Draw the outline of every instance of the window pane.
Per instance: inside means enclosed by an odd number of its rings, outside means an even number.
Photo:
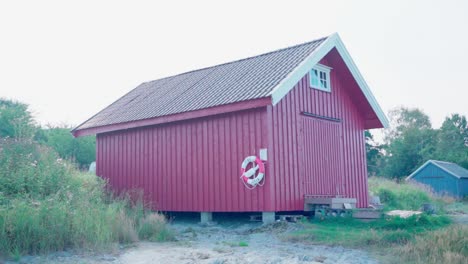
[[[326,75],[324,71],[323,73],[321,70],[320,75],[320,79],[326,79]]]
[[[318,71],[314,69],[312,69],[311,72],[310,76],[311,80],[311,85],[314,86],[318,86],[319,82],[318,77]]]
[[[318,75],[317,70],[313,69],[311,71],[311,76],[312,78],[317,79],[318,77]]]
[[[316,78],[312,78],[311,82],[312,86],[316,86],[317,88],[319,81],[318,83],[318,79]]]
[[[327,81],[325,80],[321,80],[321,88],[328,88]]]

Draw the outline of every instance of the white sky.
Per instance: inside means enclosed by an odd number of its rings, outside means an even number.
[[[455,112],[468,115],[468,1],[283,1],[230,1],[165,1],[161,3],[154,1],[5,1],[0,3],[0,97],[17,99],[30,105],[40,123],[77,125],[142,82],[250,56],[304,42],[338,32],[384,111],[401,105],[420,108],[428,114],[436,127],[440,126],[445,116]]]

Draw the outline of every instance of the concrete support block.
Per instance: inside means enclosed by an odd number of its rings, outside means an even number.
[[[212,212],[201,212],[200,215],[201,224],[206,224],[211,223],[213,219],[212,216]]]
[[[276,219],[275,218],[275,212],[262,212],[262,222],[265,224],[274,223]]]

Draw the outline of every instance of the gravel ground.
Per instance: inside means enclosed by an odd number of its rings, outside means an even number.
[[[118,264],[131,263],[137,264],[156,263],[208,263],[212,264],[249,263],[347,263],[378,263],[364,251],[343,248],[282,241],[279,237],[284,233],[300,228],[298,224],[290,223],[277,223],[263,227],[260,223],[224,221],[219,224],[202,226],[193,221],[174,221],[171,225],[176,232],[177,242],[155,243],[143,242],[126,249],[121,249],[112,254],[93,255],[89,254],[80,255],[67,252],[60,252],[44,256],[26,256],[20,259],[20,263],[59,263],[63,264],[86,263],[97,263],[101,264],[108,263]]]

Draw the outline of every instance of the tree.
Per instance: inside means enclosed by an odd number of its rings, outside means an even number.
[[[28,105],[20,102],[0,98],[0,137],[6,138],[21,139],[32,139],[33,136],[36,130],[36,126],[33,118],[31,113],[28,109]]]
[[[400,107],[392,110],[389,112],[390,122],[391,123],[390,128],[387,132],[386,138],[390,140],[401,136],[409,130],[420,129],[432,129],[432,125],[428,116],[421,110],[416,108],[412,109],[404,107]]]
[[[58,153],[61,158],[65,159],[69,159],[76,162],[80,167],[85,168],[92,162],[95,161],[95,149],[96,141],[94,136],[91,136],[76,138],[73,137],[70,132],[71,128],[68,126],[64,126],[56,127],[50,126],[47,128],[42,130],[41,135],[38,140],[40,142],[51,147]]]
[[[69,159],[75,162],[82,168],[89,166],[90,163],[95,160],[95,149],[96,141],[94,136],[75,138],[70,133],[71,127],[64,125],[55,127],[49,126],[44,129],[37,127],[31,113],[28,108],[28,105],[23,103],[6,99],[0,99],[0,138],[9,138],[18,141],[35,141],[48,146],[55,150],[62,159]]]
[[[387,144],[385,148],[385,165],[383,169],[383,174],[388,177],[400,179],[408,175],[424,162],[427,158],[432,156],[435,150],[436,134],[432,127],[428,116],[419,109],[411,109],[402,107],[391,111],[389,116],[393,125],[391,129],[387,131],[385,140]]]
[[[446,118],[438,132],[435,155],[434,155],[436,159],[452,162],[456,163],[463,167],[468,168],[468,147],[465,142],[468,137],[468,123],[466,117],[462,115],[457,114],[453,114]]]
[[[380,173],[380,168],[382,161],[382,145],[380,145],[376,142],[374,140],[373,135],[369,132],[371,131],[366,130],[365,133],[365,141],[366,153],[367,161],[368,175],[373,175],[371,176],[379,175]]]

